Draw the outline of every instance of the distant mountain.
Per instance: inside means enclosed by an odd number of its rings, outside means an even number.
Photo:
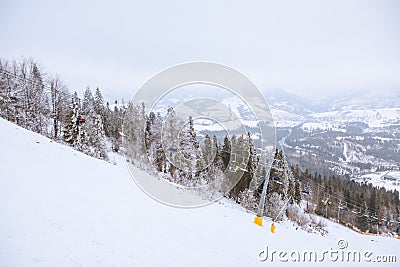
[[[289,92],[275,89],[276,90],[264,90],[264,94],[271,107],[277,109],[288,112],[295,113],[299,115],[305,115],[313,113],[332,111],[362,110],[371,109],[398,108],[400,107],[400,90],[381,90],[381,89],[366,91],[354,91],[347,93],[341,93],[335,96],[325,97],[318,96],[312,97]]]
[[[318,122],[343,123],[357,121],[362,121],[366,122],[372,126],[376,126],[392,125],[400,123],[399,113],[400,107],[400,91],[388,90],[380,90],[357,92],[353,92],[323,99],[312,98],[308,98],[282,90],[270,90],[264,92],[278,127],[292,127],[305,122]]]
[[[315,103],[299,95],[300,94],[293,93],[283,90],[273,89],[275,90],[264,90],[264,94],[271,108],[274,109],[284,111],[290,113],[294,113],[298,115],[305,115],[310,114],[316,112],[315,107]]]
[[[362,110],[371,109],[399,108],[400,108],[400,91],[388,90],[370,90],[372,91],[354,92],[339,96],[330,98],[324,101],[326,106],[329,106],[330,111]]]

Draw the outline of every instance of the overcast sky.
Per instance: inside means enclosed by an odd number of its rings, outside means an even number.
[[[331,1],[214,1],[110,1],[106,3],[99,1],[54,1],[30,1],[12,0],[0,2],[0,57],[8,58],[31,57],[39,61],[48,73],[58,74],[71,90],[83,91],[86,86],[101,88],[108,97],[130,98],[138,87],[152,75],[172,65],[192,61],[211,61],[228,65],[246,74],[263,90],[275,88],[298,92],[302,94],[329,94],[354,90],[400,89],[400,1],[335,0]]]

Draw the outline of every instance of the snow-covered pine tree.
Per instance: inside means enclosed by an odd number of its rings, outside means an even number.
[[[221,157],[223,164],[223,169],[226,169],[228,166],[230,158],[231,148],[231,143],[228,137],[229,136],[225,136],[224,138],[223,145],[221,151]]]
[[[292,179],[289,179],[288,182],[287,192],[286,195],[290,198],[290,202],[288,203],[292,204],[294,203],[295,197],[295,187],[293,182]]]
[[[161,141],[163,146],[158,148],[160,149],[163,147],[167,151],[165,156],[169,160],[166,160],[165,165],[166,171],[169,172],[174,181],[181,178],[181,171],[177,168],[175,160],[178,160],[177,154],[177,150],[179,147],[179,142],[178,138],[176,138],[179,134],[179,129],[178,125],[179,123],[179,118],[176,113],[174,109],[171,107],[168,108],[166,117],[162,124],[163,129],[162,130],[162,136]]]
[[[212,142],[212,146],[214,147],[215,151],[215,156],[213,160],[213,165],[221,170],[223,170],[223,164],[221,156],[220,145],[216,136],[217,135],[213,135]]]
[[[300,184],[298,180],[298,179],[295,180],[294,189],[294,195],[293,197],[296,203],[299,204],[300,204],[301,200],[302,200],[301,193]]]
[[[15,89],[16,88],[15,81],[12,77],[13,76],[11,72],[10,66],[8,61],[0,59],[0,73],[1,71],[0,80],[0,116],[10,121],[15,122],[16,101],[13,101],[17,98],[13,98]]]
[[[138,143],[138,139],[136,135],[136,131],[133,117],[135,114],[135,107],[131,101],[129,101],[127,107],[126,112],[124,118],[124,130],[123,128],[124,134],[123,145],[125,150],[125,154],[131,159],[137,158],[136,157],[136,153],[135,144]]]
[[[253,193],[255,192],[250,192],[245,194],[241,194],[242,192],[249,191],[249,187],[251,182],[254,177],[257,165],[257,159],[254,145],[250,133],[248,133],[246,137],[241,136],[238,140],[239,142],[239,148],[240,146],[242,151],[241,153],[244,158],[248,157],[246,161],[246,170],[240,179],[231,192],[231,196],[239,202],[239,195],[243,196],[242,197],[242,201],[244,201],[243,197],[252,195],[251,199],[255,199]],[[247,153],[245,152],[247,149]]]
[[[80,115],[80,111],[77,94],[75,93],[69,106],[69,110],[66,119],[63,140],[78,150],[87,154],[90,155],[90,148],[89,150],[87,135],[84,127],[79,123],[77,123],[78,117]]]
[[[68,111],[64,129],[64,135],[63,137],[65,142],[69,143],[72,147],[76,141],[78,137],[77,119],[79,115],[79,107],[77,102],[76,101],[75,97],[73,97],[71,103],[68,107]]]
[[[25,60],[25,59],[21,61],[20,66],[21,88],[23,95],[22,101],[23,105],[24,115],[24,127],[31,130],[41,134],[47,135],[47,126],[46,118],[49,114],[49,102],[46,94],[44,88],[44,82],[42,78],[42,75],[39,69],[38,64],[30,60]]]
[[[108,160],[108,157],[105,142],[105,135],[100,115],[95,115],[93,124],[91,128],[90,127],[89,141],[91,156],[101,159],[106,160]]]
[[[111,137],[112,149],[114,152],[118,152],[120,150],[121,142],[122,122],[122,118],[120,110],[118,106],[118,102],[116,100],[115,102],[115,106],[111,116],[111,129],[110,133]]]
[[[196,134],[192,117],[189,117],[188,123],[181,131],[179,137],[179,149],[181,154],[186,160],[190,161],[194,161],[200,158],[199,142],[196,137]],[[189,179],[194,179],[196,175],[195,169],[199,166],[191,166],[190,164],[186,164],[187,169],[182,171],[184,171],[184,176]]]
[[[167,172],[165,162],[166,164],[166,160],[165,153],[163,147],[161,143],[161,132],[163,120],[159,112],[157,115],[153,112],[150,113],[146,120],[145,141],[146,150],[151,162],[158,172]]]
[[[67,113],[68,105],[68,91],[66,87],[62,83],[58,77],[52,77],[49,82],[50,86],[49,87],[50,102],[51,108],[51,116],[53,121],[52,138],[56,140],[59,138],[60,133],[62,129],[62,122]]]
[[[205,167],[206,164],[210,164],[210,163],[212,160],[212,142],[210,136],[207,134],[206,134],[203,145],[202,150],[202,165]]]
[[[89,118],[94,117],[95,117],[95,101],[91,91],[89,87],[87,87],[84,93],[84,96],[82,102],[82,113]],[[99,113],[98,115],[100,115]]]
[[[270,172],[270,180],[268,184],[267,195],[267,196],[276,193],[281,196],[282,199],[284,199],[286,194],[285,193],[285,181],[286,177],[284,177],[285,173],[284,167],[285,165],[283,155],[278,149],[276,149],[273,163],[272,164]]]
[[[105,110],[104,103],[104,99],[101,92],[99,88],[97,87],[95,91],[94,100],[94,110],[96,113],[97,114],[101,116],[104,116]]]
[[[146,120],[145,139],[145,143],[146,149],[150,157],[154,154],[154,151],[151,151],[151,147],[153,139],[152,125],[154,124],[155,117],[155,113],[154,112],[150,112],[150,113]]]
[[[111,136],[112,126],[112,122],[113,124],[111,117],[112,112],[109,107],[109,103],[107,102],[105,106],[105,103],[104,98],[99,88],[100,87],[97,87],[94,94],[94,110],[97,115],[100,115],[103,124],[105,135],[105,136],[109,137]]]
[[[128,102],[123,121],[124,129],[123,128],[124,136],[124,149],[126,150],[126,154],[132,159],[141,159],[143,160],[148,157],[146,156],[145,135],[145,128],[140,127],[145,125],[146,119],[144,111],[144,106],[135,106],[132,102]]]

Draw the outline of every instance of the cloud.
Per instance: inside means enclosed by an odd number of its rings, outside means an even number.
[[[400,36],[398,27],[400,20],[397,14],[400,2],[387,0],[379,1],[254,1],[250,3],[239,1],[200,1],[196,2],[178,1],[118,1],[108,2],[72,0],[65,2],[49,1],[9,1],[0,3],[0,15],[2,46],[0,53],[8,58],[14,58],[22,55],[38,59],[50,73],[57,73],[72,87],[82,91],[87,85],[103,87],[111,95],[129,97],[132,89],[140,85],[151,75],[169,66],[190,61],[210,61],[229,65],[248,75],[262,87],[274,87],[305,92],[321,92],[325,90],[350,90],[354,88],[379,88],[383,87],[398,88],[400,83],[397,77],[400,69]]]

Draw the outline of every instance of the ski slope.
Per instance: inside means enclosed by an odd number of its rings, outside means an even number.
[[[265,219],[265,227],[259,227],[252,223],[255,218],[227,200],[202,208],[194,209],[178,209],[163,205],[151,199],[139,189],[133,181],[122,158],[115,156],[116,165],[94,159],[74,150],[0,119],[0,266],[265,266],[271,263],[280,267],[289,263],[269,259],[263,262],[258,259],[259,254],[267,245],[270,250],[302,251],[314,249],[318,254],[327,249],[338,249],[337,241],[343,239],[347,241],[349,250],[369,250],[376,255],[394,255],[400,262],[399,239],[361,235],[341,226],[328,222],[328,235],[324,237],[316,234],[310,234],[297,229],[288,222],[277,224],[275,235],[269,231],[270,221]],[[345,264],[326,260],[322,266],[340,266]],[[308,262],[292,262],[297,266],[309,266]],[[369,263],[369,266],[382,266],[386,264]],[[396,263],[387,263],[386,266],[396,266]],[[138,170],[145,177],[154,178]]]

